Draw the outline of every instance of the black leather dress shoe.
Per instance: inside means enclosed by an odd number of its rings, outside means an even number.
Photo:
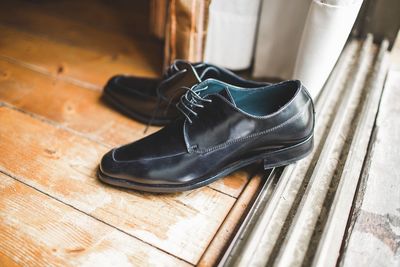
[[[158,79],[119,75],[111,78],[106,85],[104,89],[102,98],[114,107],[125,114],[141,122],[160,126],[165,125],[177,118],[180,113],[174,108],[180,98],[186,91],[183,87],[191,87],[208,78],[214,78],[236,86],[245,87],[259,87],[267,84],[264,83],[246,80],[227,70],[210,64],[202,63],[191,64],[182,60],[176,60],[168,69],[162,78]]]
[[[243,89],[210,79],[201,83],[193,89],[188,89],[177,106],[184,116],[155,133],[135,142],[112,150],[103,157],[99,170],[99,178],[106,183],[127,188],[152,192],[175,192],[193,189],[206,185],[246,165],[262,160],[266,169],[292,163],[304,157],[312,150],[313,144],[314,112],[313,102],[309,94],[299,81],[288,81],[260,88]]]

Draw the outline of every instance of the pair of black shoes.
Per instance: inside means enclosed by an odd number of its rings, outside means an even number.
[[[102,181],[114,185],[148,192],[177,192],[197,188],[208,184],[246,165],[262,160],[266,169],[290,164],[304,157],[312,150],[313,144],[314,114],[313,102],[309,94],[300,81],[293,80],[274,84],[261,83],[243,79],[229,71],[210,64],[198,63],[192,65],[184,61],[177,61],[168,69],[161,80],[119,76],[113,77],[105,87],[103,97],[108,102],[126,114],[144,123],[167,126],[157,132],[137,141],[112,150],[105,155],[100,164],[99,177]]]

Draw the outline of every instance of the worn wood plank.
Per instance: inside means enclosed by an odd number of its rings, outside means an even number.
[[[190,266],[189,264],[163,252],[135,238],[123,233],[40,192],[1,173],[0,175],[0,266],[97,266],[101,265],[136,266],[150,265],[167,266]]]
[[[87,57],[83,57],[80,64],[85,64],[85,60],[92,61],[97,58],[103,62],[111,63],[120,61],[130,66],[134,70],[134,74],[138,75],[153,76],[161,73],[163,54],[163,44],[147,34],[136,38],[125,29],[124,25],[120,25],[120,31],[110,30],[102,30],[97,27],[95,23],[91,25],[84,24],[75,18],[71,19],[58,15],[50,10],[44,12],[39,5],[31,4],[27,1],[23,1],[20,6],[13,3],[6,5],[7,8],[0,8],[0,24],[15,28],[21,31],[40,36],[46,39],[76,47],[90,51],[97,56]],[[57,62],[57,66],[62,65],[66,71],[76,66],[67,65],[66,61]],[[103,85],[108,76],[92,80],[98,85]],[[54,55],[57,60],[61,56],[67,57],[69,49],[65,51],[59,50],[58,55]],[[132,9],[132,16],[143,11],[139,9],[137,10]],[[147,28],[147,20],[137,25]],[[130,69],[123,68],[119,71],[127,71],[131,73]],[[45,57],[47,52],[53,53],[49,51],[40,55]],[[120,70],[116,69],[114,75]],[[109,68],[105,64],[103,68]],[[118,17],[118,13],[113,16]],[[29,50],[24,52],[28,54]]]
[[[16,62],[40,72],[66,79],[80,85],[101,90],[109,78],[117,74],[133,74],[140,76],[157,77],[159,73],[143,62],[148,60],[147,55],[151,54],[151,50],[146,53],[137,49],[128,54],[119,54],[113,51],[105,52],[99,52],[95,50],[84,48],[50,40],[7,27],[0,25],[0,30],[2,34],[0,41],[0,57]]]
[[[341,169],[340,160],[342,157],[342,150],[350,131],[356,109],[360,99],[366,77],[374,56],[371,52],[373,47],[372,40],[372,36],[368,36],[363,45],[354,71],[343,95],[343,101],[340,102],[337,114],[336,114],[322,149],[315,167],[312,172],[311,177],[289,229],[275,261],[275,266],[301,266],[305,260],[304,264],[308,265],[307,252],[311,242],[315,228],[323,215],[321,215],[332,181],[336,173]]]
[[[359,105],[358,119],[353,120],[354,133],[348,145],[348,150],[346,160],[343,160],[343,170],[341,174],[332,200],[329,207],[330,209],[318,243],[318,247],[313,254],[312,266],[317,267],[323,265],[327,267],[332,266],[337,266],[337,262],[340,255],[340,250],[349,216],[365,158],[367,154],[368,147],[375,121],[383,88],[384,81],[387,73],[387,54],[388,42],[386,41],[381,44],[379,51],[368,78],[365,83],[364,96]]]
[[[162,54],[162,44],[150,38],[147,30],[146,1],[131,3],[127,1],[118,1],[110,6],[106,1],[101,3],[66,1],[36,1],[3,1],[0,11],[0,29],[2,33],[0,40],[0,102],[7,102],[0,110],[0,124],[8,127],[0,127],[0,152],[5,155],[0,162],[0,170],[12,175],[33,187],[46,193],[69,205],[136,237],[139,247],[145,251],[148,245],[143,246],[141,240],[193,263],[197,262],[207,247],[207,254],[219,253],[211,250],[220,248],[208,245],[227,214],[235,201],[234,197],[238,197],[247,183],[249,175],[244,169],[211,185],[215,190],[205,188],[181,194],[159,196],[112,188],[99,183],[94,174],[100,156],[111,147],[142,138],[144,126],[124,117],[105,106],[99,100],[100,88],[111,75],[118,73],[130,73],[142,76],[155,76],[160,73]],[[128,244],[125,251],[118,246],[111,252],[123,256],[117,250],[128,256],[131,265],[153,264],[154,262],[136,252],[140,250]],[[105,263],[111,255],[101,247],[93,247],[90,253]],[[0,263],[14,264],[13,258],[0,249]],[[99,262],[74,261],[68,258],[70,265],[94,264]],[[173,258],[165,261],[166,265],[183,264]],[[115,5],[132,5],[133,9],[118,10]],[[229,219],[230,224],[222,226],[232,231],[235,221]],[[111,235],[122,246],[127,242]],[[46,252],[44,245],[40,243],[37,248]],[[157,253],[150,253],[156,259],[160,258]],[[154,126],[149,132],[157,130]],[[88,6],[92,11],[87,14]]]
[[[236,199],[206,187],[184,193],[164,195],[150,194],[118,189],[100,183],[96,177],[97,164],[108,148],[92,141],[55,126],[36,119],[30,116],[4,106],[0,110],[0,138],[1,142],[0,153],[4,156],[0,157],[0,170],[15,177],[28,184],[76,208],[124,231],[140,239],[191,263],[196,263],[201,256],[234,203]]]
[[[129,1],[125,0],[103,1],[79,1],[61,0],[57,1],[49,0],[32,1],[20,0],[2,0],[2,6],[15,16],[4,16],[3,20],[16,23],[22,23],[24,19],[20,16],[26,16],[32,13],[39,17],[44,14],[50,15],[58,18],[66,24],[74,22],[84,26],[89,26],[102,31],[113,32],[117,32],[121,34],[138,37],[149,36],[148,30],[150,7],[148,0],[141,0]]]
[[[0,101],[7,102],[26,111],[34,113],[84,134],[90,138],[106,144],[110,146],[115,146],[135,140],[143,137],[144,126],[137,122],[121,115],[104,104],[100,101],[101,92],[93,90],[86,89],[58,79],[55,77],[50,77],[5,61],[0,60]]]
[[[224,193],[235,198],[238,198],[239,196],[246,187],[249,180],[252,179],[252,174],[250,170],[245,168],[237,171],[209,185],[209,187]]]
[[[400,175],[399,171],[400,159],[400,150],[398,145],[400,141],[400,122],[398,118],[400,111],[399,105],[400,97],[400,56],[398,61],[394,61],[388,73],[375,127],[375,133],[372,138],[369,151],[361,180],[348,235],[340,264],[344,266],[400,266],[400,186]],[[395,56],[400,50],[400,38]]]
[[[37,114],[83,134],[89,138],[105,144],[110,147],[118,146],[145,137],[144,132],[145,126],[118,113],[110,108],[100,101],[101,92],[84,88],[56,78],[47,76],[3,60],[0,60],[0,101],[9,103],[25,111]],[[229,176],[210,185],[211,187],[234,197],[238,196],[248,181],[248,174],[244,171],[240,171]],[[148,133],[156,131],[158,127],[151,127]]]
[[[251,202],[256,194],[260,186],[263,182],[264,177],[260,174],[256,174],[249,182],[234,205],[223,223],[214,237],[208,248],[203,255],[199,261],[198,266],[215,266],[235,233],[237,229],[238,224],[244,216],[248,206]]]

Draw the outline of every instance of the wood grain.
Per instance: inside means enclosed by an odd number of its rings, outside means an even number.
[[[238,222],[242,221],[243,216],[244,216],[248,206],[251,202],[256,194],[260,186],[263,182],[263,176],[258,174],[252,177],[245,189],[237,200],[223,223],[214,237],[208,248],[202,256],[197,266],[203,266],[201,267],[212,266],[216,266],[227,246],[237,230]]]
[[[1,142],[0,153],[4,156],[0,157],[0,170],[16,177],[26,183],[76,208],[124,231],[146,242],[192,263],[196,263],[208,245],[235,201],[235,199],[207,187],[200,189],[173,195],[165,195],[147,194],[131,191],[117,189],[100,183],[96,177],[97,164],[108,148],[59,128],[36,119],[30,116],[3,106],[0,110],[0,138]]]
[[[41,36],[49,40],[64,43],[71,46],[99,52],[99,57],[105,58],[110,57],[116,59],[120,58],[130,62],[135,71],[135,75],[161,73],[163,54],[163,44],[152,38],[148,32],[148,19],[146,5],[135,3],[133,8],[129,10],[112,13],[105,8],[97,14],[97,20],[103,19],[103,22],[98,22],[90,16],[96,16],[95,12],[100,4],[91,2],[84,4],[80,1],[77,3],[67,3],[70,1],[60,1],[56,4],[48,3],[41,3],[41,5],[26,1],[7,1],[2,6],[0,10],[0,24],[15,28],[36,35]],[[127,28],[131,25],[126,25],[126,21],[129,20],[138,26]],[[57,52],[63,56],[68,55],[62,49]],[[93,15],[88,15],[87,10],[94,10]],[[140,32],[141,34],[135,37],[134,32]],[[130,17],[119,19],[125,15]],[[74,65],[66,67],[76,67]],[[76,7],[69,8],[71,5]],[[103,25],[109,25],[107,28]]]
[[[84,48],[50,40],[0,25],[0,30],[2,34],[0,41],[0,57],[6,58],[17,62],[38,71],[69,80],[83,86],[100,90],[106,83],[109,78],[117,74],[135,75],[140,76],[155,77],[160,74],[145,63],[148,59],[145,54],[138,50],[133,51],[129,54],[118,54],[118,52],[99,52],[95,50]]]
[[[39,10],[36,4],[21,2],[26,10],[15,9],[17,16],[11,16],[0,11],[0,22],[9,26],[0,26],[0,30],[4,37],[0,39],[0,60],[13,64],[0,63],[0,85],[7,89],[0,90],[0,96],[8,95],[1,100],[11,103],[24,110],[35,113],[60,123],[65,126],[84,134],[90,138],[114,147],[142,138],[145,126],[130,120],[111,110],[99,100],[100,92],[88,92],[82,89],[82,86],[100,89],[111,76],[118,73],[129,73],[141,76],[157,76],[157,72],[150,62],[157,62],[154,40],[149,40],[141,35],[141,38],[131,38],[119,28],[115,18],[104,10],[104,6],[94,5],[94,10],[106,21],[110,22],[109,26],[102,24],[102,28],[109,27],[109,31],[101,30],[85,18],[85,25],[80,21],[71,20],[65,17],[71,16],[68,10],[79,10],[76,3],[64,3],[66,11],[50,2],[45,2],[44,7]],[[238,196],[248,181],[248,174],[242,171],[229,176],[210,185],[212,188],[234,197]],[[148,42],[144,46],[146,50],[141,50],[137,42]],[[134,13],[138,15],[145,3],[141,3]],[[52,76],[47,78],[42,75],[37,75],[37,71]],[[70,29],[76,29],[79,24],[79,31],[71,33]],[[14,10],[15,5],[8,3],[10,10]],[[154,132],[158,128],[152,127],[148,133]],[[93,47],[86,45],[96,41]],[[119,53],[121,49],[130,53]],[[62,12],[62,17],[54,16]],[[62,30],[66,35],[59,36]],[[115,41],[110,44],[107,38]],[[44,27],[48,24],[54,27]],[[30,34],[22,32],[28,30]],[[158,62],[162,58],[159,54]],[[33,70],[29,72],[26,68]],[[127,50],[128,46],[132,48]]]
[[[353,215],[350,219],[351,225],[340,262],[340,266],[400,266],[400,186],[400,174],[398,170],[400,163],[400,150],[398,145],[400,141],[400,122],[398,118],[400,111],[399,105],[400,97],[400,56],[400,37],[398,37],[392,52],[394,56],[386,80],[376,122],[374,135],[371,139],[369,152],[365,161],[364,168],[355,202]]]
[[[149,32],[146,26],[149,22],[150,6],[148,0],[135,0],[134,4],[130,1],[123,0],[119,1],[60,1],[46,0],[36,1],[14,0],[2,0],[3,8],[7,8],[10,12],[14,12],[14,17],[10,16],[2,18],[4,20],[21,24],[23,21],[22,15],[26,16],[30,13],[35,15],[36,18],[40,18],[44,14],[58,18],[64,27],[70,23],[78,23],[83,26],[91,27],[99,31],[110,32],[114,32],[137,38],[149,36]],[[45,28],[43,31],[51,31]],[[63,33],[57,33],[60,35]]]
[[[0,173],[0,266],[98,266],[98,264],[107,265],[130,266],[143,266],[144,263],[161,266],[191,266],[186,263],[130,236],[119,231],[41,193],[26,185]]]
[[[145,137],[144,133],[145,125],[141,124],[118,113],[100,101],[101,92],[84,88],[59,79],[38,73],[34,71],[12,63],[0,60],[0,101],[10,103],[18,108],[41,116],[80,133],[94,140],[104,144],[110,147],[118,146]],[[248,173],[241,171],[229,176],[210,185],[211,187],[234,197],[238,196],[248,181]],[[158,127],[151,127],[148,133],[156,131]]]
[[[145,126],[120,114],[107,106],[100,100],[101,92],[80,87],[67,82],[58,80],[56,77],[50,77],[11,63],[0,60],[0,99],[26,111],[34,113],[84,134],[90,138],[113,147],[119,145],[144,137],[143,132]]]
[[[239,171],[204,188],[179,194],[159,195],[142,193],[114,188],[100,183],[96,176],[97,165],[102,155],[111,148],[143,137],[144,126],[114,111],[100,101],[101,88],[110,76],[120,73],[154,77],[161,73],[163,44],[151,38],[148,32],[148,1],[142,0],[133,2],[125,1],[106,2],[58,1],[6,1],[2,2],[0,12],[0,116],[0,172],[13,176],[13,179],[0,173],[0,266],[30,265],[74,266],[79,265],[94,266],[99,264],[140,266],[149,265],[178,266],[198,263],[203,254],[217,255],[224,246],[208,244],[223,244],[226,236],[221,231],[233,232],[238,208],[232,209],[236,200],[247,185],[249,174],[246,170]],[[148,133],[156,131],[158,127],[152,127]],[[246,205],[242,198],[239,205]],[[228,213],[230,220],[224,221]]]

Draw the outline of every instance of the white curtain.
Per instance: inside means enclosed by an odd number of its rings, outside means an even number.
[[[204,61],[225,67],[234,70],[246,69],[250,67],[253,55],[253,51],[259,12],[260,0],[212,0],[209,9],[209,18],[204,57]]]
[[[204,57],[204,61],[235,70],[249,68],[254,57],[253,76],[258,77],[271,77],[285,79],[300,79],[310,91],[313,96],[317,96],[334,66],[342,50],[357,16],[363,0],[212,0],[209,9],[209,18]]]
[[[256,47],[253,75],[257,77],[276,77],[284,79],[300,79],[310,91],[313,97],[317,96],[334,66],[342,50],[357,16],[363,0],[263,0]]]

